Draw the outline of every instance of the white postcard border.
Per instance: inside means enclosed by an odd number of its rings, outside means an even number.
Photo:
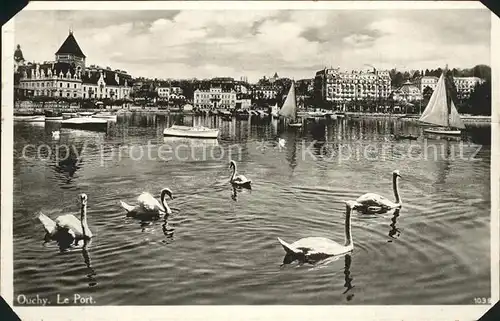
[[[499,298],[499,251],[500,162],[496,161],[500,158],[500,92],[492,89],[492,143],[491,180],[491,269],[492,305],[451,305],[413,306],[409,305],[393,306],[191,306],[93,306],[63,307],[12,307],[22,320],[104,320],[115,319],[118,315],[121,320],[234,320],[269,320],[276,319],[299,320],[341,319],[354,320],[423,320],[463,320],[476,319],[487,311]],[[171,9],[204,10],[229,9],[236,10],[253,9],[310,9],[314,10],[335,9],[339,10],[416,9],[480,9],[485,7],[479,2],[473,1],[440,2],[414,1],[390,1],[384,2],[366,1],[338,2],[308,1],[294,2],[272,1],[237,2],[215,1],[200,1],[192,2],[172,1],[100,2],[31,2],[25,10],[163,10]],[[12,205],[13,177],[4,173],[13,173],[13,116],[12,112],[13,86],[14,18],[2,27],[2,150],[1,163],[3,174],[1,180],[1,273],[0,292],[4,299],[12,306],[13,298],[13,264]],[[492,13],[491,28],[491,50],[492,88],[500,88],[500,19]]]

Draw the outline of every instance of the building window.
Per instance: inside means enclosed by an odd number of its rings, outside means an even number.
[[[74,84],[74,88],[77,88],[77,84]]]
[[[71,87],[70,86],[69,82],[68,84],[67,82],[67,88]]]
[[[74,93],[74,97],[77,97],[77,95],[78,94]]]
[[[59,87],[62,87],[63,84],[61,83],[59,83]]]

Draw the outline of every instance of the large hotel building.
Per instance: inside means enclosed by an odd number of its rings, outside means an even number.
[[[384,99],[388,98],[391,92],[391,79],[388,71],[378,71],[368,72],[360,71],[344,72],[339,69],[328,69],[326,68],[317,72],[314,81],[314,87],[315,95],[322,97],[323,101],[338,102],[345,102],[360,99]]]
[[[62,98],[105,99],[118,100],[129,99],[131,87],[132,77],[122,70],[112,70],[108,67],[104,68],[92,65],[87,68],[85,64],[86,57],[77,42],[71,30],[67,38],[55,54],[55,61],[40,63],[24,63],[24,59],[16,59],[16,71],[19,75],[18,91],[25,97],[40,96]],[[15,55],[22,57],[22,52],[21,54],[19,45]]]

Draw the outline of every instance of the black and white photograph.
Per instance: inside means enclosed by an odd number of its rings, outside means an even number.
[[[3,46],[2,87],[11,100],[2,99],[2,127],[11,124],[10,150],[2,143],[2,169],[6,152],[12,171],[10,186],[2,184],[2,252],[11,255],[2,254],[2,278],[12,277],[9,303],[13,308],[127,306],[366,306],[474,306],[484,312],[498,300],[498,252],[498,244],[498,216],[498,208],[492,209],[493,166],[498,165],[498,138],[492,130],[492,81],[493,76],[492,25],[496,16],[479,2],[466,2],[461,6],[428,4],[414,7],[365,5],[308,5],[216,2],[197,6],[168,1],[156,9],[146,2],[132,8],[114,3],[93,3],[61,6],[31,3],[10,21],[9,46]],[[6,195],[12,203],[4,209]]]

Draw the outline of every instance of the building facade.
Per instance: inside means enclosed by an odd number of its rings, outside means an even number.
[[[429,87],[430,88],[434,91],[437,85],[439,78],[434,76],[422,76],[424,77],[419,77],[415,82],[415,84],[419,89],[423,94],[425,88]]]
[[[131,76],[124,71],[120,70],[112,70],[108,67],[104,68],[93,65],[86,67],[85,62],[86,57],[80,48],[71,30],[67,38],[55,54],[55,61],[25,65],[22,69],[19,86],[25,97],[40,96],[57,98],[108,99],[114,100],[123,99],[129,99],[130,95],[130,88]]]
[[[469,98],[471,93],[477,85],[483,83],[484,81],[483,79],[476,77],[454,77],[454,83],[456,87],[458,99],[465,99]]]
[[[160,84],[157,88],[158,97],[164,100],[168,100],[172,97],[173,98],[178,98],[182,96],[183,92],[182,88],[177,86],[171,86],[167,84]]]
[[[255,99],[276,99],[278,93],[276,88],[274,86],[256,85],[252,90],[252,98]]]
[[[233,90],[224,90],[220,87],[212,87],[208,90],[198,89],[194,91],[194,106],[200,108],[223,109],[232,109],[236,107],[236,92]]]
[[[405,82],[400,88],[396,89],[393,93],[393,100],[395,101],[402,102],[400,101],[410,102],[419,101],[423,99],[421,90],[418,86],[413,84],[409,81]]]
[[[323,101],[338,102],[343,102],[357,100],[374,99],[386,99],[390,96],[391,90],[391,79],[388,71],[376,71],[370,72],[360,71],[342,72],[340,69],[326,68],[317,72],[314,81],[314,90],[315,94],[322,98]]]

